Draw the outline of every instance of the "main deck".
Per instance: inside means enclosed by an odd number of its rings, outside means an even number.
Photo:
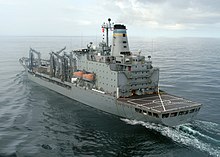
[[[184,99],[185,98],[175,96],[165,93],[162,92],[160,95],[156,94],[148,94],[140,96],[137,96],[137,95],[127,98],[120,98],[117,100],[130,104],[128,105],[133,105],[140,108],[150,110],[152,110],[158,113],[170,112],[174,111],[187,110],[196,108],[201,106],[201,104]]]

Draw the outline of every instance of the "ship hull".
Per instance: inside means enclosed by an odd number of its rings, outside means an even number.
[[[136,105],[133,105],[122,101],[113,96],[104,94],[100,92],[95,91],[81,87],[78,86],[68,82],[63,83],[72,88],[67,88],[56,84],[46,79],[46,80],[36,76],[36,75],[28,71],[26,67],[24,66],[26,70],[27,75],[30,80],[40,85],[58,93],[67,97],[71,99],[73,99],[82,103],[86,105],[97,109],[117,116],[123,118],[128,118],[126,119],[141,121],[155,123],[161,124],[169,126],[174,126],[182,124],[189,122],[196,116],[197,112],[177,117],[171,117],[164,119],[160,116],[163,114],[158,114],[158,116],[156,117],[141,113],[136,111],[137,107]]]

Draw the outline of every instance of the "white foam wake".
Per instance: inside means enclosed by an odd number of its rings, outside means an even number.
[[[148,129],[154,130],[171,139],[176,142],[184,145],[193,147],[200,150],[201,151],[208,153],[208,154],[213,156],[220,157],[220,145],[214,145],[210,142],[206,142],[200,139],[199,137],[202,137],[207,139],[213,141],[220,143],[220,141],[206,135],[205,135],[198,131],[191,128],[190,125],[184,125],[178,126],[173,128],[165,126],[158,124],[150,123],[134,120],[124,119],[120,119],[131,125],[136,125],[138,124],[143,126],[147,128]]]

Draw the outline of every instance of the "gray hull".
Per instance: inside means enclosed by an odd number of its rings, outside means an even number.
[[[180,116],[166,118],[166,119],[162,118],[162,113],[157,116],[149,116],[149,115],[142,112],[137,111],[137,105],[134,105],[118,99],[112,96],[95,91],[74,85],[74,84],[68,82],[64,82],[67,85],[71,87],[72,88],[67,88],[56,84],[44,79],[35,76],[35,74],[29,73],[26,67],[26,72],[30,80],[40,85],[56,92],[67,97],[78,101],[84,104],[105,112],[121,117],[126,118],[132,120],[157,123],[166,125],[171,126],[173,126],[189,122],[190,121],[196,116],[197,112],[192,112],[194,113]],[[55,78],[54,78],[57,82],[59,80]]]

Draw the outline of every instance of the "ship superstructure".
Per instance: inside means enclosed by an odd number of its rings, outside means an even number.
[[[106,40],[101,42],[96,47],[91,41],[85,49],[74,50],[69,53],[65,52],[66,47],[59,51],[50,53],[50,60],[42,60],[39,52],[30,48],[29,54],[29,58],[22,58],[20,61],[24,67],[30,79],[39,84],[66,96],[103,111],[126,118],[158,123],[160,123],[171,126],[177,125],[188,122],[196,115],[202,105],[182,98],[171,95],[159,90],[158,84],[159,82],[159,68],[152,66],[151,56],[145,57],[139,52],[135,53],[130,51],[128,42],[126,26],[121,24],[112,24],[109,18],[108,22],[103,24],[102,28],[106,33]],[[109,32],[113,30],[112,45],[109,45]]]

